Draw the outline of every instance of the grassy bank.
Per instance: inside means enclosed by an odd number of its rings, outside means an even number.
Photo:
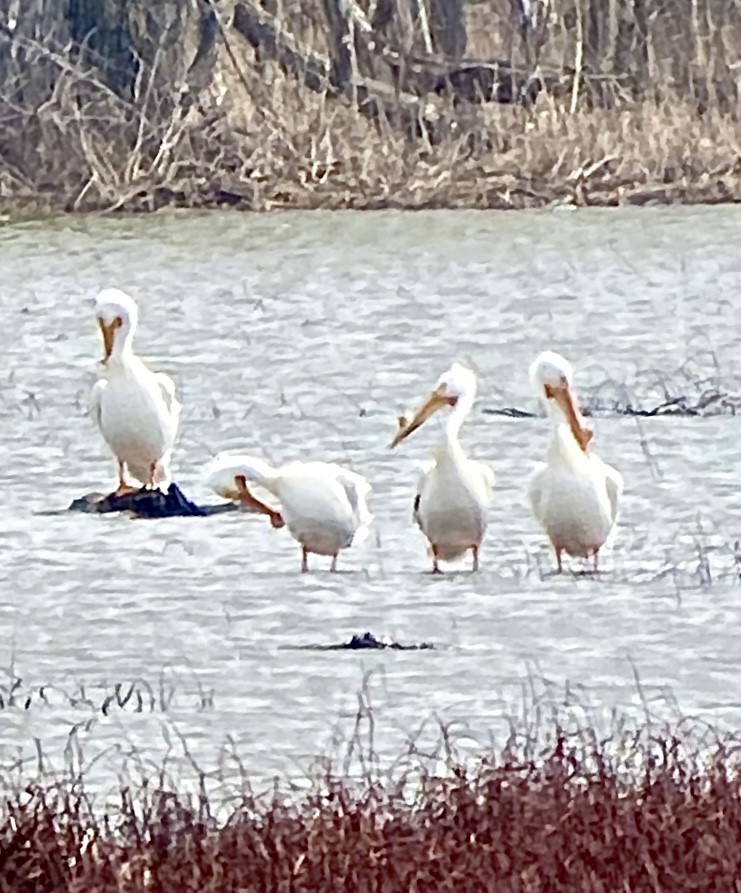
[[[189,797],[172,789],[162,777],[121,787],[119,803],[101,812],[79,778],[21,788],[0,806],[0,891],[172,891],[402,891],[565,891],[694,891],[736,891],[741,871],[741,777],[738,772],[738,742],[685,726],[670,731],[621,729],[605,740],[590,728],[568,733],[555,726],[549,743],[539,746],[516,734],[502,751],[466,768],[448,753],[447,770],[439,776],[419,766],[381,778],[369,769],[360,783],[326,772],[308,794],[277,790],[262,799],[249,795],[246,781],[240,801],[218,806],[205,792]]]
[[[7,209],[84,211],[229,206],[252,210],[279,208],[521,208],[561,203],[591,205],[738,201],[741,197],[737,72],[741,63],[741,14],[736,5],[706,0],[691,4],[672,0],[647,19],[640,0],[556,2],[547,8],[527,3],[531,16],[515,15],[511,1],[417,3],[418,14],[409,18],[406,1],[350,4],[323,3],[163,2],[160,12],[139,16],[136,0],[112,21],[105,5],[92,3],[65,18],[62,4],[40,3],[37,11],[0,12],[0,122],[0,204]],[[353,14],[338,21],[339,9]]]

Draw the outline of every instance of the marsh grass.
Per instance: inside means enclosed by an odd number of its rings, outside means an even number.
[[[340,99],[330,110],[325,95],[296,95],[296,87],[282,78],[272,84],[266,106],[280,111],[276,116],[264,113],[265,106],[241,109],[244,124],[237,130],[226,115],[215,113],[207,121],[182,119],[163,132],[155,128],[146,145],[138,145],[125,110],[110,110],[106,117],[92,112],[84,122],[63,90],[43,113],[36,166],[3,167],[2,197],[21,207],[75,211],[153,210],[166,205],[197,208],[225,206],[257,211],[277,209],[381,209],[488,208],[511,209],[561,204],[578,206],[686,202],[716,203],[741,200],[736,123],[710,114],[701,122],[680,104],[667,103],[664,107],[582,111],[567,114],[549,99],[535,112],[505,107],[475,108],[437,143],[412,142],[390,130],[384,132]]]
[[[741,796],[737,736],[723,734],[690,718],[660,723],[651,713],[650,693],[637,682],[646,717],[638,726],[613,713],[607,732],[599,727],[574,690],[560,706],[545,690],[526,692],[527,709],[513,721],[505,743],[473,758],[458,751],[454,729],[439,723],[437,752],[421,751],[414,740],[391,768],[381,770],[375,751],[373,714],[369,700],[361,695],[354,732],[346,743],[345,760],[319,760],[301,788],[279,782],[260,796],[252,790],[244,764],[238,792],[220,798],[205,772],[193,763],[196,784],[178,787],[165,769],[134,779],[121,777],[118,797],[103,804],[86,788],[83,774],[73,772],[15,787],[0,806],[0,891],[227,891],[327,890],[388,891],[575,891],[735,890],[741,867]]]

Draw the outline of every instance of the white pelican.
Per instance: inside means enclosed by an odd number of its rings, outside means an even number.
[[[331,570],[336,572],[338,552],[367,538],[373,517],[368,508],[366,498],[371,489],[365,478],[336,464],[316,461],[306,462],[295,461],[277,468],[272,467],[261,459],[248,455],[221,453],[210,462],[204,471],[205,483],[218,494],[227,499],[236,499],[255,510],[268,515],[274,528],[285,525],[302,550],[302,572],[308,572],[308,553],[332,556]],[[249,491],[249,484],[257,485],[273,496],[279,504],[280,511],[273,509]]]
[[[616,520],[623,479],[618,471],[604,462],[589,449],[593,431],[586,427],[572,390],[572,368],[569,362],[557,353],[548,351],[540,354],[530,367],[530,376],[546,408],[554,429],[546,460],[533,474],[529,487],[529,497],[534,515],[547,534],[555,550],[558,570],[562,571],[562,551],[574,557],[593,557],[595,572],[598,568],[598,554]]]
[[[132,343],[138,319],[137,305],[129,295],[115,288],[101,290],[96,300],[95,312],[103,339],[105,376],[94,385],[91,396],[91,411],[109,447],[118,461],[119,473],[118,494],[134,489],[127,482],[127,472],[145,486],[152,487],[169,481],[169,462],[178,427],[181,406],[175,395],[175,384],[166,374],[151,372],[134,353]]]
[[[479,568],[479,551],[487,525],[487,512],[495,482],[493,470],[485,463],[467,458],[459,442],[459,433],[464,420],[471,410],[476,396],[477,380],[473,370],[456,362],[438,380],[431,394],[409,421],[399,418],[399,429],[390,446],[395,447],[425,422],[433,413],[442,408],[452,409],[444,429],[444,436],[433,452],[433,461],[426,466],[419,481],[414,502],[414,519],[430,543],[433,559],[433,573],[440,573],[439,560],[452,561],[471,549],[473,560],[473,571]]]

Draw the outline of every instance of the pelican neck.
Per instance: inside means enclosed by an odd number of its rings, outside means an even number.
[[[552,442],[551,440],[550,452],[567,461],[573,464],[589,457],[576,440],[569,424],[564,420],[560,420],[554,425]]]
[[[118,368],[131,365],[135,358],[135,355],[131,346],[130,338],[119,347],[114,341],[114,348],[106,361],[106,368]]]

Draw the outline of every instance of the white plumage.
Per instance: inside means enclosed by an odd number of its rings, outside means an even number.
[[[391,445],[395,446],[417,429],[436,411],[446,407],[452,410],[446,424],[443,439],[434,450],[433,459],[424,469],[418,484],[414,504],[414,518],[429,542],[433,557],[433,573],[439,573],[439,560],[452,561],[470,550],[473,555],[473,569],[478,570],[478,554],[487,527],[487,514],[495,481],[494,472],[488,464],[467,458],[459,442],[459,431],[475,400],[477,383],[474,370],[455,362],[439,379],[430,395],[410,420],[400,419],[399,429]]]
[[[274,527],[285,525],[302,549],[302,571],[308,571],[308,552],[332,557],[332,571],[336,570],[337,555],[342,550],[363,541],[368,535],[373,518],[366,501],[371,488],[365,478],[336,464],[316,461],[305,462],[297,461],[275,468],[258,458],[248,455],[223,453],[214,458],[204,470],[205,483],[218,494],[227,499],[238,499],[260,512],[269,515]],[[268,505],[250,491],[249,484],[262,488],[278,502],[279,511]]]
[[[593,556],[595,571],[598,566],[598,554],[615,524],[624,481],[619,472],[591,452],[590,445],[593,434],[585,425],[572,390],[572,367],[562,356],[549,351],[539,355],[530,368],[530,374],[539,396],[544,402],[553,426],[553,434],[545,462],[538,467],[531,479],[528,493],[534,515],[550,539],[556,554],[558,570],[562,571],[562,552],[577,557]]]
[[[92,388],[90,410],[119,465],[119,493],[131,489],[127,481],[127,472],[143,485],[152,487],[169,482],[171,455],[178,428],[181,408],[175,394],[175,384],[166,374],[153,372],[134,354],[132,343],[138,320],[137,306],[133,299],[123,291],[111,288],[101,291],[96,301],[95,312],[103,336],[105,376]]]

